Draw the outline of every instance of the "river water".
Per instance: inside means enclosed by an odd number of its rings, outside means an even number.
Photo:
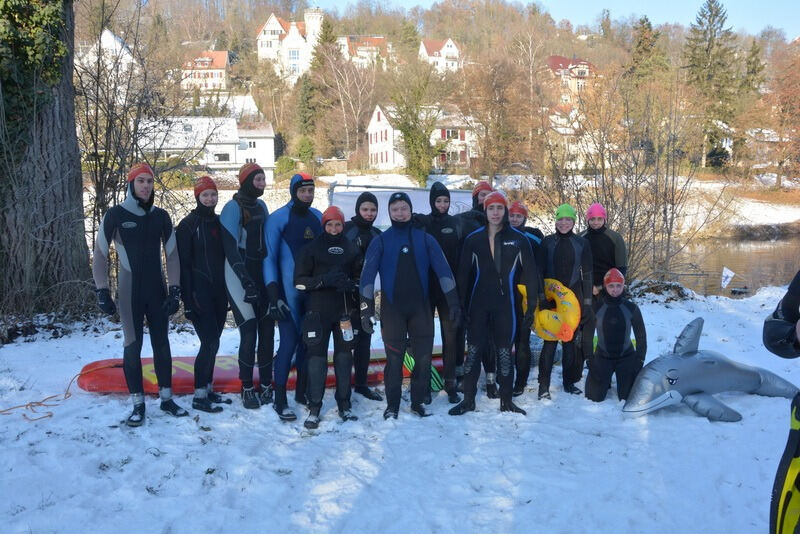
[[[706,239],[695,242],[682,252],[680,259],[681,266],[673,268],[679,275],[673,277],[675,281],[704,295],[746,296],[756,292],[760,287],[787,285],[800,268],[800,237],[767,241],[752,241],[737,239]],[[726,289],[721,288],[721,278],[724,266],[736,273]]]

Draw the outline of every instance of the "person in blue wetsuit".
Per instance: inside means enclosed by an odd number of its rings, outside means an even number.
[[[181,268],[181,293],[184,305],[184,315],[191,321],[200,340],[200,347],[194,363],[195,391],[192,408],[214,414],[223,410],[214,404],[232,403],[213,391],[212,384],[215,361],[227,314],[228,302],[224,277],[225,257],[222,242],[222,232],[219,219],[214,210],[218,201],[218,191],[215,182],[208,176],[202,176],[195,185],[194,190],[197,206],[176,226],[176,236]]]
[[[381,234],[380,230],[374,227],[374,222],[377,216],[378,201],[374,194],[367,191],[360,194],[356,201],[355,209],[356,213],[344,226],[344,236],[358,247],[363,257],[373,238]],[[354,378],[354,391],[368,399],[382,402],[383,398],[376,389],[368,387],[367,380],[371,354],[371,335],[359,328],[354,343],[353,356]]]
[[[514,378],[514,364],[511,354],[511,348],[517,336],[517,329],[529,329],[533,321],[533,308],[530,304],[520,324],[517,320],[517,284],[524,284],[530,303],[544,299],[539,273],[528,238],[520,232],[510,227],[507,216],[507,200],[501,192],[492,192],[483,200],[488,224],[472,233],[464,241],[457,277],[461,302],[467,311],[467,352],[465,359],[464,400],[448,412],[452,415],[460,415],[475,410],[475,400],[482,356],[489,348],[490,338],[497,351],[497,366],[499,377],[501,411],[525,414],[512,400],[512,386]]]
[[[264,241],[264,229],[269,215],[266,204],[259,198],[263,193],[266,183],[265,173],[261,167],[253,162],[241,167],[238,176],[240,187],[233,199],[227,202],[221,213],[222,241],[225,258],[224,272],[226,289],[235,321],[240,333],[240,342],[238,354],[240,380],[242,384],[241,395],[243,406],[248,409],[258,409],[262,405],[271,403],[273,394],[271,384],[272,379],[274,336],[274,321],[268,316],[262,266],[268,250]],[[253,374],[257,350],[260,390],[254,389]]]
[[[523,394],[529,377],[532,357],[530,345],[531,329],[519,329],[518,337],[514,342],[516,374],[513,392],[513,396],[519,396]],[[522,202],[514,201],[509,208],[509,222],[511,227],[523,233],[528,238],[541,276],[541,256],[540,247],[544,234],[537,228],[525,226],[528,216],[528,210]],[[522,308],[522,295],[517,291],[517,320],[521,325],[524,314]],[[528,300],[529,305],[534,305],[534,300]]]
[[[293,359],[295,363],[296,377],[295,401],[300,404],[307,404],[306,389],[307,379],[305,355],[305,347],[301,342],[301,320],[305,313],[306,295],[295,287],[294,280],[295,261],[302,248],[313,241],[322,231],[320,211],[311,207],[314,197],[315,186],[313,178],[308,173],[297,173],[290,180],[290,201],[270,215],[265,231],[268,254],[263,264],[264,279],[269,300],[269,315],[278,321],[280,341],[275,360],[275,397],[273,407],[282,421],[296,420],[296,414],[287,407],[286,387]]]
[[[140,427],[145,421],[145,404],[141,358],[144,319],[147,319],[162,410],[176,417],[187,416],[188,412],[173,401],[171,388],[172,372],[168,328],[169,316],[177,312],[180,305],[180,265],[175,236],[170,218],[166,211],[153,205],[154,199],[154,172],[147,163],[139,163],[132,167],[127,177],[128,193],[123,203],[113,207],[106,212],[98,231],[93,260],[93,274],[99,306],[106,314],[113,315],[118,309],[110,294],[108,270],[110,246],[114,245],[119,260],[118,283],[119,314],[123,330],[123,371],[133,405],[133,411],[126,421],[127,426]],[[168,291],[162,268],[162,242],[166,260],[166,268],[170,285]]]
[[[381,309],[381,332],[387,357],[384,375],[387,404],[384,419],[397,418],[400,405],[403,363],[406,346],[409,342],[415,361],[415,366],[411,381],[411,411],[421,417],[427,416],[423,403],[430,390],[430,368],[434,331],[431,307],[429,301],[429,271],[432,269],[448,302],[451,320],[457,321],[461,314],[454,278],[441,248],[433,237],[411,224],[412,206],[409,196],[402,191],[390,195],[389,210],[392,227],[373,239],[367,251],[360,279],[361,315],[362,329],[372,334],[375,314],[374,285],[376,275],[380,274],[382,290]]]

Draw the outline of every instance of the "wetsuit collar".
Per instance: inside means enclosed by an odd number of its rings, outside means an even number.
[[[295,198],[290,201],[290,207],[291,211],[300,215],[304,215],[308,213],[309,209],[311,206],[311,202],[303,202],[296,198]]]
[[[193,211],[199,216],[203,218],[209,219],[214,218],[216,214],[214,207],[208,207],[204,205],[198,200],[196,208]]]
[[[129,188],[127,195],[125,199],[121,204],[123,208],[135,215],[140,216],[144,216],[150,210],[145,210],[141,205],[139,199],[136,197],[131,188]],[[152,202],[151,205],[152,208]]]
[[[255,199],[263,195],[264,191],[263,189],[259,189],[255,187],[252,182],[252,177],[248,177],[240,186],[238,194],[242,196],[248,197],[252,199]]]
[[[323,231],[321,235],[323,242],[327,245],[336,245],[341,243],[344,237],[343,231],[336,235],[333,235]]]
[[[601,234],[605,232],[607,228],[606,229],[605,223],[602,227],[596,230],[590,227],[588,227],[588,233],[595,234]]]
[[[350,219],[355,224],[361,229],[365,230],[369,229],[373,226],[373,222],[366,221],[359,213]]]
[[[405,229],[411,227],[412,223],[412,221],[411,220],[403,222],[392,220],[391,221],[391,226],[396,229],[400,230],[401,229]]]

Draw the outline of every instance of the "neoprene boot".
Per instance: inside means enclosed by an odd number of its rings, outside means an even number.
[[[283,386],[276,385],[273,404],[274,409],[282,421],[293,421],[297,419],[296,414],[288,408],[288,405],[285,385]]]

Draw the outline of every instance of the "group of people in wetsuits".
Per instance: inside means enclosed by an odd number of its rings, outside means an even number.
[[[109,315],[119,311],[124,333],[123,367],[134,408],[126,424],[139,427],[144,421],[145,409],[140,358],[144,317],[148,322],[162,410],[178,418],[189,414],[172,400],[168,317],[178,311],[180,300],[201,341],[195,365],[193,409],[214,413],[231,400],[213,391],[213,368],[229,305],[240,334],[238,355],[242,405],[251,410],[271,403],[281,421],[297,419],[286,398],[290,369],[296,368],[295,403],[307,406],[306,428],[318,427],[328,367],[328,348],[332,337],[338,414],[343,421],[357,419],[351,408],[351,389],[369,399],[381,402],[382,394],[366,385],[372,338],[378,315],[386,358],[384,373],[386,404],[384,418],[397,418],[400,407],[404,360],[411,354],[414,362],[410,390],[410,411],[423,418],[429,414],[434,315],[438,315],[441,329],[444,387],[454,416],[474,410],[481,368],[485,371],[487,396],[500,399],[500,410],[525,414],[512,400],[525,392],[531,365],[530,335],[535,310],[553,307],[545,297],[543,279],[553,278],[574,292],[581,306],[581,322],[574,340],[562,343],[563,391],[582,394],[576,386],[587,360],[586,397],[603,401],[616,373],[618,398],[625,399],[646,355],[646,336],[640,309],[624,296],[625,248],[620,235],[607,228],[604,207],[594,203],[587,212],[588,229],[581,235],[575,234],[576,211],[566,203],[556,210],[556,232],[547,236],[525,224],[529,213],[521,202],[510,202],[483,180],[472,189],[473,209],[456,215],[450,214],[450,191],[438,181],[431,187],[429,214],[416,213],[406,192],[392,193],[387,205],[392,225],[384,233],[373,226],[380,206],[372,192],[361,193],[350,221],[336,205],[321,212],[313,207],[314,178],[301,172],[291,178],[289,203],[270,214],[261,198],[267,181],[263,169],[253,162],[239,169],[239,190],[216,216],[217,186],[208,175],[198,179],[194,189],[197,206],[173,229],[167,212],[154,206],[154,171],[144,163],[130,169],[126,201],[107,211],[97,236],[93,267],[99,307]],[[539,361],[539,399],[550,398],[550,379],[557,342],[545,341]],[[110,243],[114,244],[119,262],[117,303],[110,297],[108,272]],[[162,244],[166,259],[168,286],[162,268]],[[274,329],[277,322],[280,342],[274,351]],[[376,298],[376,278],[380,280],[380,298]],[[519,287],[525,287],[526,308]]]

